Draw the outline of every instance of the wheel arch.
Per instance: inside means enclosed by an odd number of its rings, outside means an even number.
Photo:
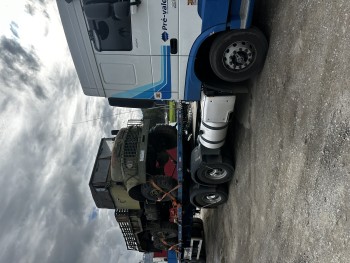
[[[196,62],[198,54],[204,50],[205,50],[207,44],[214,39],[217,34],[221,32],[226,31],[226,24],[219,24],[208,29],[202,32],[197,38],[193,44],[190,52],[188,60],[186,73],[185,84],[184,99],[191,101],[196,101],[200,100],[200,94],[202,83],[198,76],[198,70]]]
[[[146,201],[146,198],[142,195],[141,190],[141,184],[139,184],[131,188],[130,189],[128,193],[130,197],[137,201],[142,202]]]
[[[211,69],[208,53],[209,55],[210,48],[216,37],[221,34],[221,32],[212,35],[208,37],[203,41],[198,49],[196,54],[196,58],[194,62],[194,72],[198,79],[202,82],[206,82],[208,78],[208,75],[210,79],[214,74],[213,73],[212,67]]]
[[[231,82],[221,79],[215,74],[210,63],[209,56],[201,54],[209,54],[210,44],[220,35],[230,31],[234,31],[236,28],[227,28],[225,23],[210,28],[201,33],[201,34],[195,41],[191,49],[187,65],[185,82],[184,99],[191,101],[199,101],[202,87],[202,84],[210,84],[206,87],[210,89],[213,86],[221,86],[225,87],[219,91],[227,91],[228,86],[232,87],[233,83],[236,83],[234,92],[239,94],[248,92],[243,88],[247,80],[246,80]],[[266,51],[268,47],[268,42],[264,36],[264,40],[266,43]],[[252,27],[244,30],[256,30]],[[264,52],[264,59],[267,52]]]

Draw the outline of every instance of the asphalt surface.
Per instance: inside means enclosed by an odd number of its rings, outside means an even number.
[[[280,262],[304,263],[309,262],[350,262],[350,83],[350,1],[346,0],[331,1],[321,0],[263,0],[256,3],[258,17],[255,22],[265,33],[269,41],[269,49],[264,69],[258,77],[252,81],[249,94],[239,97],[235,109],[235,117],[230,128],[231,145],[236,165],[235,177],[229,188],[230,193],[228,202],[217,209],[208,209],[201,211],[205,222],[207,261],[211,263]]]

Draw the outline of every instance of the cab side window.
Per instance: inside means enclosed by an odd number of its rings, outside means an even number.
[[[132,51],[132,33],[130,7],[130,0],[125,1],[119,0],[83,0],[83,10],[88,23],[89,36],[92,40],[97,51]]]

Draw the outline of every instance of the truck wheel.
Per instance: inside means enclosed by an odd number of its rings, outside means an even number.
[[[151,229],[151,233],[155,240],[156,239],[163,239],[166,241],[170,240],[174,238],[177,238],[178,234],[178,225],[174,223],[166,222],[162,222],[161,225],[156,227],[152,230]]]
[[[205,208],[214,208],[224,203],[228,200],[228,194],[227,190],[223,187],[220,186],[214,190],[210,190],[198,193],[194,198],[194,202],[198,207]]]
[[[146,168],[146,172],[151,175],[164,175],[164,166],[166,165],[170,158],[168,152],[164,150],[156,153],[154,148],[153,148],[150,144],[147,151]]]
[[[159,124],[161,125],[156,125],[155,127],[151,128],[149,134],[149,138],[150,142],[157,151],[161,151],[171,149],[176,147],[177,145],[177,131],[175,127],[169,125],[163,124]]]
[[[254,28],[244,30],[235,30],[227,32],[221,34],[214,40],[210,49],[209,56],[210,64],[213,71],[217,77],[225,81],[232,82],[240,82],[251,78],[261,70],[266,56],[268,45],[267,40],[260,30]]]
[[[169,153],[168,155],[167,151],[161,151],[156,154],[157,156],[156,155],[156,160],[158,163],[160,167],[164,167],[169,160],[170,159],[169,157]]]
[[[226,163],[222,162],[224,163],[210,163],[212,164],[203,163],[197,171],[197,179],[206,184],[216,184],[214,185],[221,184],[227,182],[231,180],[234,174],[234,169],[230,164]]]
[[[155,183],[158,186],[165,192],[169,192],[172,189],[177,185],[177,181],[174,179],[168,176],[160,175],[156,175],[154,176],[150,176],[150,180],[151,178]],[[154,201],[158,201],[164,194],[164,193],[157,189],[153,187],[151,183],[149,182],[144,183],[146,184],[142,184],[141,189],[142,194],[147,200]],[[160,201],[169,201],[172,199],[168,196],[167,196]],[[176,192],[176,191],[170,193],[174,196]]]

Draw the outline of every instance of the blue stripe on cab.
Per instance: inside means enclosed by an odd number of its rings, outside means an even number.
[[[154,92],[162,92],[162,99],[171,99],[171,69],[170,50],[170,46],[161,46],[161,57],[160,55],[161,62],[161,77],[159,81],[139,87],[126,91],[121,92],[112,94],[112,97],[121,98],[149,99],[154,99]]]

